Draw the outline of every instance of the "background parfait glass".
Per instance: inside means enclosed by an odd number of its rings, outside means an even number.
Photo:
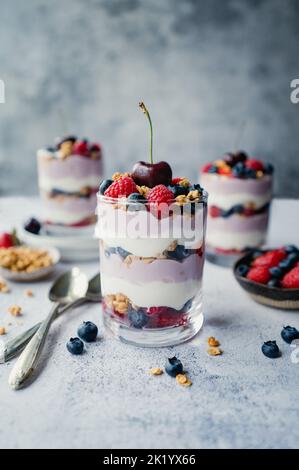
[[[96,229],[96,235],[99,239],[101,280],[102,284],[104,325],[113,335],[123,341],[137,346],[150,347],[168,346],[178,344],[191,338],[199,331],[203,323],[202,300],[202,278],[204,262],[207,201],[208,194],[204,192],[199,202],[189,202],[181,206],[175,201],[171,203],[148,203],[132,202],[125,199],[114,199],[98,194],[98,223]]]

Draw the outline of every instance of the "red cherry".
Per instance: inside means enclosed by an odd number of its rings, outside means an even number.
[[[134,165],[131,176],[137,185],[141,186],[143,185],[152,188],[160,184],[167,186],[171,184],[172,176],[172,170],[170,166],[167,162],[163,161],[156,163],[148,163],[143,161],[139,161]]]

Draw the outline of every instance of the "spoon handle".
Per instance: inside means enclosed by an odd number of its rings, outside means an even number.
[[[35,368],[44,345],[47,334],[49,330],[51,324],[59,308],[59,304],[55,303],[52,308],[46,319],[43,321],[35,334],[31,339],[21,354],[13,368],[10,374],[8,381],[10,387],[17,390],[22,386],[24,382],[31,374]]]
[[[22,351],[36,332],[40,326],[42,322],[39,322],[24,332],[20,334],[16,337],[6,342],[0,350],[0,364],[10,361],[12,359]],[[66,305],[58,310],[56,317],[60,316],[62,314],[68,310],[72,308],[76,307],[84,303],[84,302],[88,300],[84,297],[76,300]]]

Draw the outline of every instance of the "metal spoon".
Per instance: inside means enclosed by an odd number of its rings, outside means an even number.
[[[10,374],[8,381],[9,385],[14,389],[19,389],[30,375],[36,366],[44,345],[50,327],[52,322],[55,318],[61,304],[67,304],[72,303],[85,296],[88,288],[88,281],[86,275],[81,272],[79,268],[75,267],[71,271],[64,274],[57,279],[51,289],[49,296],[51,299],[56,301],[46,319],[42,321],[37,331],[25,348],[17,361]]]
[[[2,351],[0,351],[0,364],[10,361],[12,359],[20,353],[36,332],[42,323],[40,322],[35,325],[29,329],[22,333],[16,337],[6,342],[3,347]],[[70,303],[59,309],[57,313],[56,318],[66,311],[70,309],[78,306],[86,302],[100,302],[102,298],[101,289],[100,275],[99,273],[89,280],[88,289],[85,296],[74,301],[75,302]],[[51,290],[48,295],[51,296]],[[55,300],[54,299],[50,297],[51,300]]]

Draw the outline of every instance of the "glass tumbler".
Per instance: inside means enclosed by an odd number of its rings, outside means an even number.
[[[127,343],[143,347],[158,347],[178,344],[191,338],[199,331],[203,323],[202,300],[202,278],[204,262],[207,203],[208,194],[204,192],[199,202],[188,202],[182,205],[175,201],[171,203],[142,203],[125,199],[114,199],[98,194],[97,199],[98,222],[96,228],[96,235],[99,240],[101,282],[102,286],[104,325],[117,338]]]

